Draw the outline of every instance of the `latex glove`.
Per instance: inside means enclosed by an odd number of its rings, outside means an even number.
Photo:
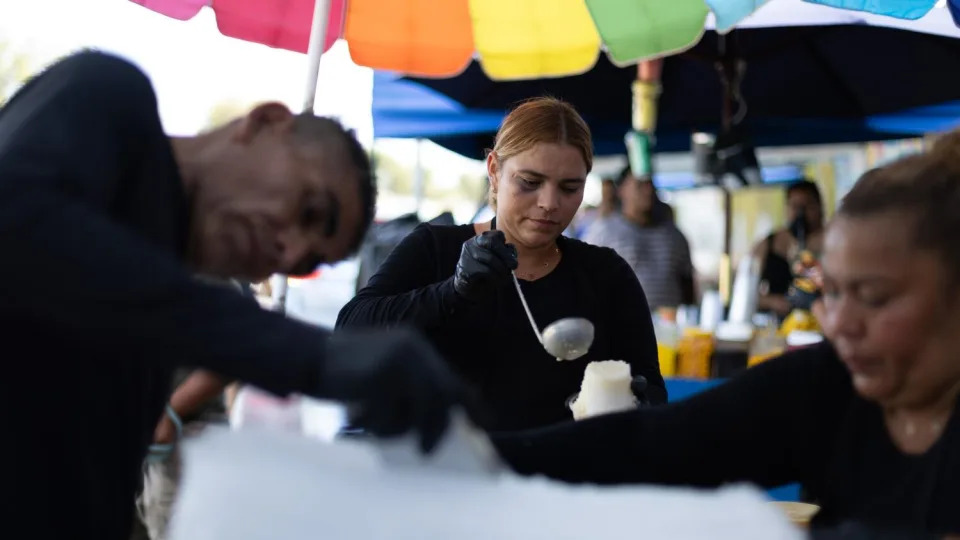
[[[454,276],[454,288],[459,295],[466,299],[475,301],[484,297],[501,281],[509,278],[511,271],[516,269],[518,265],[517,251],[514,246],[508,244],[502,231],[494,230],[485,232],[464,243]]]
[[[632,393],[634,394],[640,407],[648,406],[650,402],[647,396],[648,382],[645,376],[639,375],[633,378],[630,385]]]
[[[394,329],[377,331],[339,332],[332,334],[328,341],[328,354],[321,371],[322,382],[318,397],[340,401],[348,406],[350,425],[380,437],[399,436],[414,430],[419,436],[421,450],[426,453],[433,450],[448,426],[450,409],[462,405],[475,424],[482,425],[482,415],[476,401],[435,350],[421,335],[411,330]]]

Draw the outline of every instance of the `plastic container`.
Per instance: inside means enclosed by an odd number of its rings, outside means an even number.
[[[285,398],[281,398],[249,385],[244,385],[238,393],[230,412],[229,423],[233,429],[261,429],[291,433],[302,433],[302,419],[301,398],[295,395]]]
[[[746,369],[750,344],[754,333],[753,324],[740,322],[724,322],[719,324],[714,335],[714,350],[711,360],[711,376],[717,378],[726,378],[731,377]]]
[[[821,342],[824,338],[823,335],[818,332],[795,330],[786,336],[786,345],[788,350],[792,350],[811,346]]]
[[[776,327],[775,321],[771,319],[767,321],[766,325],[757,331],[751,345],[747,365],[748,367],[752,367],[782,354],[786,349],[786,341],[784,337],[780,335]]]
[[[703,295],[699,312],[700,318],[700,328],[705,331],[712,333],[716,328],[724,319],[724,308],[721,296],[718,291],[706,291]]]
[[[714,349],[713,336],[711,332],[693,328],[684,329],[683,335],[679,342],[677,349],[676,376],[680,377],[698,379],[709,379],[711,371],[711,359]]]
[[[679,330],[676,323],[661,318],[653,322],[657,343],[658,357],[661,374],[665,377],[670,377],[676,375],[677,365],[677,350],[679,339]]]

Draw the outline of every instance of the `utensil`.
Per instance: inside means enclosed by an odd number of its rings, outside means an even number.
[[[589,320],[582,318],[563,318],[549,325],[542,334],[542,343],[547,352],[560,360],[573,360],[579,358],[587,353],[594,339],[594,326]]]
[[[512,270],[511,275],[521,303],[533,330],[539,342],[544,346],[545,350],[559,361],[576,359],[587,353],[594,339],[594,326],[589,320],[582,318],[564,318],[556,321],[546,327],[541,335],[515,273]]]
[[[542,334],[538,328],[521,287],[515,271],[511,271],[511,276],[524,310],[536,337],[548,353],[556,357],[558,361],[576,359],[587,353],[594,339],[594,326],[589,320],[582,318],[567,318],[561,319],[547,326]],[[491,230],[496,230],[496,215],[491,222]]]
[[[519,296],[521,303],[533,330],[539,342],[543,345],[543,338],[537,326],[521,288],[517,277],[515,271],[511,271],[512,279]]]

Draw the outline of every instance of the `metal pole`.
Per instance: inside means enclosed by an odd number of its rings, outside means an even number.
[[[330,0],[316,0],[308,49],[308,61],[307,84],[304,102],[304,112],[313,112],[315,105],[315,100],[318,82],[320,63],[326,38],[327,29],[329,18]]]
[[[315,102],[318,83],[320,63],[324,48],[329,17],[330,0],[316,0],[311,27],[307,56],[308,64],[306,87],[303,110],[305,112],[313,112],[315,108]],[[277,305],[277,310],[285,314],[289,285],[288,278],[283,276],[279,284],[279,291]]]
[[[418,138],[416,141],[416,161],[414,175],[414,185],[415,211],[419,217],[424,197],[424,172],[422,162],[422,143],[423,139]]]

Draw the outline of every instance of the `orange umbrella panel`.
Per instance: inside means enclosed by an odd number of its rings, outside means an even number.
[[[347,5],[347,14],[344,34],[352,60],[357,64],[378,69],[397,71],[424,77],[449,77],[461,73],[472,59],[474,51],[474,33],[467,0],[350,0]]]

